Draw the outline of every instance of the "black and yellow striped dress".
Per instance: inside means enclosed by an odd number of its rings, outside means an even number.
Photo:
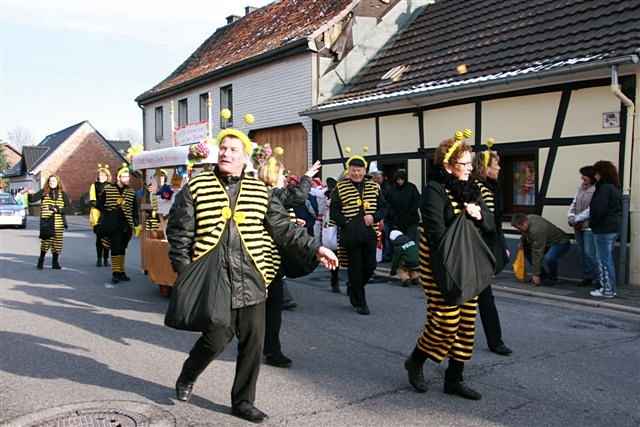
[[[149,194],[149,196],[151,207],[151,211],[148,212],[145,220],[144,225],[145,230],[150,231],[154,231],[160,229],[160,222],[158,218],[158,202],[156,194]]]
[[[50,249],[52,253],[59,254],[62,252],[63,246],[64,222],[63,213],[67,206],[66,195],[62,192],[55,191],[48,194],[42,193],[40,216],[41,219],[47,219],[53,216],[55,233],[54,237],[49,239],[41,239],[41,252],[47,253]],[[52,212],[57,207],[57,213]]]
[[[128,187],[120,187],[113,184],[109,184],[104,187],[99,205],[103,218],[102,220],[108,223],[107,230],[112,230],[111,232],[107,232],[105,237],[110,244],[111,248],[112,268],[112,273],[123,273],[125,270],[125,255],[127,246],[135,227],[138,223],[137,201],[134,191]]]
[[[420,233],[420,281],[424,291],[427,302],[427,319],[422,333],[417,342],[417,347],[432,360],[439,363],[448,357],[458,361],[464,362],[470,360],[473,352],[475,331],[475,321],[477,309],[477,296],[462,305],[446,305],[434,277],[431,265],[430,251],[424,231],[421,226]],[[461,206],[455,202],[447,189],[447,195],[455,215],[461,214]]]

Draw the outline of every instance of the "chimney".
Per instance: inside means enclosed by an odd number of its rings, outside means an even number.
[[[226,17],[227,25],[231,24],[239,20],[240,18],[239,16],[235,15],[230,15]]]
[[[246,6],[245,9],[245,16],[246,16],[255,11],[256,9],[257,11],[257,7],[250,6]]]

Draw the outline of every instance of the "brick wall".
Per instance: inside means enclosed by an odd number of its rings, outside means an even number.
[[[96,179],[97,164],[109,164],[113,175],[123,161],[107,144],[101,136],[89,125],[85,124],[80,128],[47,159],[42,167],[42,185],[46,178],[53,173],[60,176],[64,188],[70,198],[73,205],[78,206],[83,195],[89,191],[89,187]]]

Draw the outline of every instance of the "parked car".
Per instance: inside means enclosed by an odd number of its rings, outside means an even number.
[[[27,218],[27,213],[25,207],[21,204],[17,203],[13,196],[9,193],[0,192],[0,226],[5,225],[9,225],[16,226],[23,229],[26,228]]]

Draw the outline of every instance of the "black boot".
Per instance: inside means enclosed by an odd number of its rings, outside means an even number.
[[[465,385],[463,379],[463,375],[464,363],[453,359],[449,359],[449,365],[445,373],[444,393],[459,396],[471,400],[481,400],[481,394]]]
[[[61,269],[61,267],[59,263],[59,254],[57,253],[53,253],[52,266],[53,269]]]
[[[105,248],[104,247],[103,254],[103,265],[104,267],[108,267],[110,266],[109,259],[109,249]]]
[[[405,361],[404,366],[408,373],[408,378],[410,383],[418,393],[424,393],[429,389],[425,381],[423,371],[423,365],[426,360],[426,356],[419,348],[415,347],[409,358]]]
[[[232,415],[254,423],[260,423],[264,420],[268,418],[267,414],[266,414],[258,409],[251,403],[246,401],[243,401],[238,404],[232,406]]]
[[[37,269],[43,269],[44,260],[46,253],[46,252],[41,251],[40,254],[37,264]]]
[[[176,398],[180,401],[188,401],[192,394],[194,385],[194,382],[184,381],[180,376],[176,383],[175,390],[176,388]]]
[[[131,280],[129,276],[127,276],[125,272],[121,272],[120,274],[119,272],[119,277],[121,281],[129,281]]]

